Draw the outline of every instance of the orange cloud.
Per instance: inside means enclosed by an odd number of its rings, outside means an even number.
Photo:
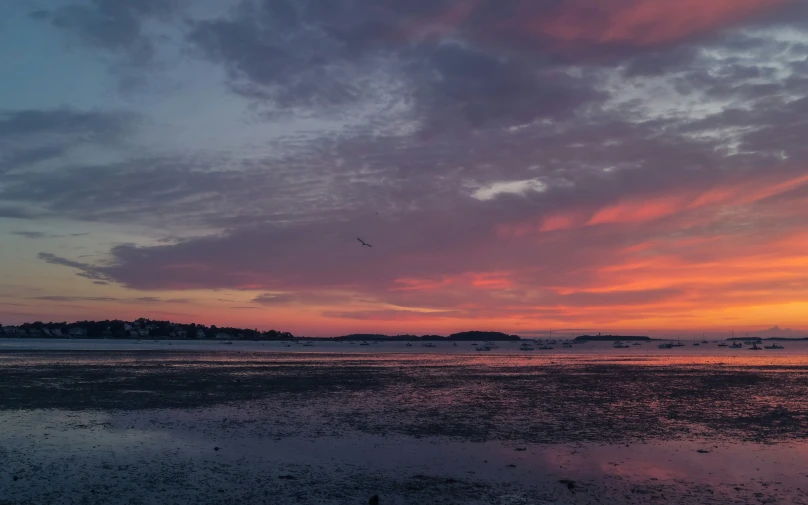
[[[623,202],[600,210],[594,214],[592,218],[587,222],[587,225],[593,225],[615,223],[639,223],[658,219],[675,213],[683,208],[683,196],[671,196],[658,198]]]
[[[569,46],[597,44],[642,46],[652,46],[676,41],[724,27],[785,4],[791,0],[620,0],[605,2],[593,2],[589,0],[566,0],[555,12],[532,19],[528,16],[533,7],[526,3],[524,21],[517,21],[524,32],[544,38],[551,38]]]
[[[768,198],[780,195],[808,184],[808,175],[792,178],[763,177],[740,183],[725,184],[701,191],[690,189],[677,190],[672,194],[652,195],[627,199],[595,210],[580,209],[547,215],[540,220],[539,225],[534,222],[500,224],[497,228],[498,235],[518,237],[537,233],[564,230],[584,226],[616,224],[636,224],[649,222],[676,215],[684,217],[690,211],[722,206],[729,207],[740,207],[760,202]],[[688,227],[705,223],[705,218],[694,216],[679,222],[679,227]],[[793,204],[803,206],[804,202],[798,201]]]
[[[506,289],[512,287],[514,284],[511,278],[511,274],[507,272],[470,272],[459,275],[451,276],[446,276],[439,279],[400,278],[395,281],[395,286],[391,289],[394,291],[429,291],[442,289],[451,286],[467,288],[484,289]]]

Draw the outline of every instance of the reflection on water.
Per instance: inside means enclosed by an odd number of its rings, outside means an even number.
[[[311,346],[273,342],[236,341],[231,345],[223,345],[219,342],[190,340],[156,341],[77,339],[0,339],[0,352],[18,350],[111,351],[190,351],[227,354],[232,353],[262,353],[292,355],[327,355],[329,359],[349,359],[353,356],[371,355],[378,359],[385,355],[393,355],[389,359],[408,359],[420,360],[443,356],[461,356],[477,362],[509,356],[536,360],[541,363],[561,360],[583,362],[590,360],[601,361],[658,364],[753,364],[808,365],[808,341],[780,341],[785,349],[764,349],[754,352],[747,346],[737,349],[718,346],[716,342],[696,346],[686,345],[669,349],[659,349],[658,344],[665,341],[652,341],[625,348],[614,348],[610,342],[587,342],[566,348],[556,345],[550,350],[521,351],[519,342],[500,342],[497,348],[484,353],[476,352],[474,343],[460,342],[456,347],[449,343],[437,343],[433,349],[420,346],[407,347],[403,342],[379,343],[363,346],[346,342],[317,341]]]
[[[460,503],[594,503],[603,498],[620,503],[807,503],[806,456],[808,361],[802,354],[724,354],[627,350],[546,355],[518,353],[392,352],[347,353],[324,349],[313,352],[263,351],[260,343],[240,343],[223,350],[15,350],[0,348],[0,455],[8,470],[0,473],[0,488],[15,500],[42,503],[213,503],[218,496],[234,503],[365,503],[369,495],[383,492],[396,498],[388,503],[431,503],[440,497],[457,496]]]
[[[808,445],[804,442],[771,446],[747,443],[716,443],[710,440],[666,441],[638,444],[511,444],[494,441],[474,442],[454,439],[372,435],[346,430],[338,436],[277,437],[269,431],[250,429],[228,417],[226,409],[197,411],[85,412],[44,411],[0,413],[4,428],[0,440],[8,475],[0,476],[7,498],[36,500],[67,496],[85,503],[215,503],[222,495],[255,501],[269,491],[275,503],[362,503],[373,493],[385,494],[390,503],[410,503],[395,499],[444,497],[465,493],[482,500],[463,503],[503,503],[504,497],[542,497],[543,501],[522,501],[518,503],[596,503],[602,500],[625,503],[665,500],[662,503],[804,503]],[[342,497],[331,501],[323,500],[328,494]],[[572,491],[561,482],[574,482]]]

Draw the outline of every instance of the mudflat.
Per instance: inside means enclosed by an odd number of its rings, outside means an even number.
[[[377,494],[381,503],[598,503],[607,499],[619,503],[808,503],[808,451],[804,439],[808,432],[808,364],[742,359],[704,362],[651,357],[546,356],[349,353],[113,351],[36,351],[0,352],[0,456],[5,462],[0,477],[0,504],[47,503],[364,503]]]

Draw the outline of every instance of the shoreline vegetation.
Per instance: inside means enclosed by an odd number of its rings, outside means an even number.
[[[133,321],[116,320],[64,322],[35,322],[12,326],[0,324],[0,338],[105,339],[200,340],[290,341],[295,340],[320,341],[429,342],[526,341],[556,339],[551,335],[533,338],[493,331],[463,331],[446,336],[430,334],[424,335],[403,334],[395,335],[358,333],[332,337],[314,337],[296,336],[289,332],[228,327],[207,326],[193,323],[187,324],[141,318]],[[573,340],[578,342],[651,341],[669,341],[677,338],[627,335],[598,334],[577,336]],[[719,338],[724,341],[808,341],[808,337],[746,337]],[[565,340],[570,337],[557,337]]]

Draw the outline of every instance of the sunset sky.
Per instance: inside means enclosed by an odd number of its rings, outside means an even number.
[[[682,331],[756,331],[776,325],[808,330],[808,1],[789,0],[7,0],[0,9],[0,323],[144,317],[331,336],[350,332],[437,333],[482,328],[517,333],[560,329],[660,333]]]

